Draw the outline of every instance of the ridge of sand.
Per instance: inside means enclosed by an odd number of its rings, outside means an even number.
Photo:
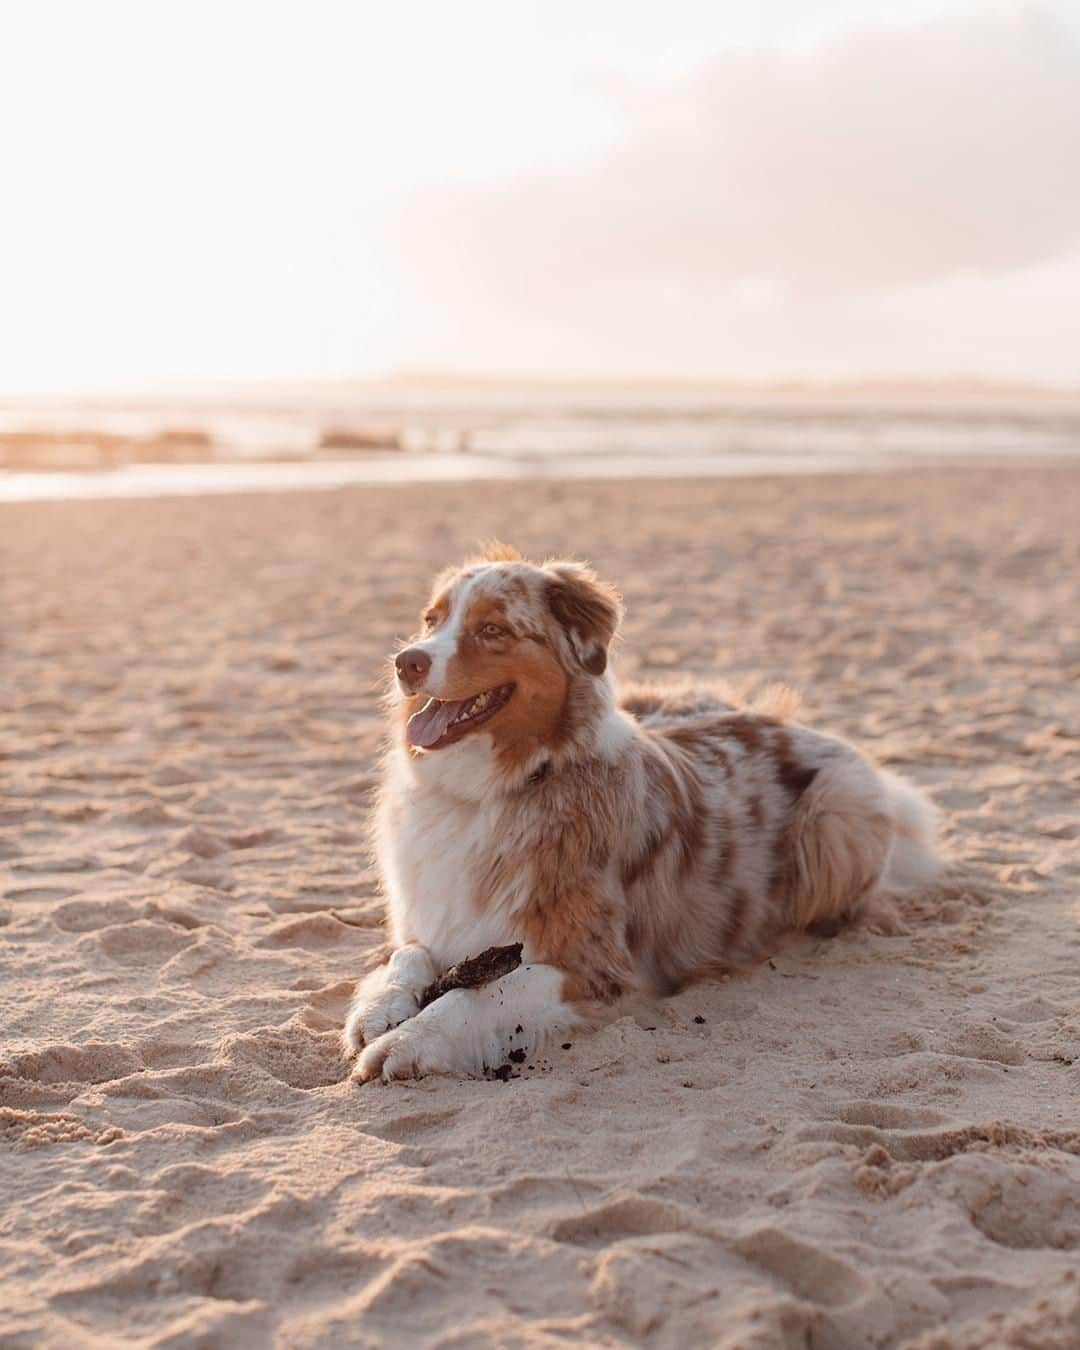
[[[0,1167],[0,1345],[7,1347],[260,1345],[883,1347],[936,1350],[1080,1344],[1080,961],[1076,752],[1080,470],[925,472],[876,478],[398,488],[324,494],[0,508]],[[379,673],[396,636],[407,633],[432,571],[494,534],[537,552],[587,555],[624,590],[629,615],[617,667],[628,676],[715,675],[799,685],[809,720],[851,736],[926,787],[945,812],[948,882],[908,908],[908,934],[795,941],[751,975],[704,984],[554,1051],[508,1083],[434,1080],[389,1089],[348,1083],[336,1037],[353,980],[383,951],[378,892],[364,849],[364,814],[376,773]]]

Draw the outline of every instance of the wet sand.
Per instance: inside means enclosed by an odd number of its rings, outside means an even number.
[[[6,1346],[557,1346],[1074,1347],[1080,1340],[1080,969],[1077,720],[1080,470],[1062,467],[775,479],[352,488],[338,492],[0,505],[0,1344]],[[410,630],[432,572],[491,535],[534,553],[587,556],[622,588],[629,612],[615,667],[629,678],[719,674],[754,687],[782,678],[803,690],[806,720],[849,736],[926,788],[944,811],[948,881],[907,907],[908,933],[794,940],[752,974],[700,985],[553,1051],[506,1082],[433,1080],[393,1087],[349,1083],[337,1036],[353,980],[385,952],[377,885],[364,849],[364,817],[377,770],[379,684],[386,654]]]

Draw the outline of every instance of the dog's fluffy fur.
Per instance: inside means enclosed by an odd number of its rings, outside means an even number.
[[[393,732],[376,818],[376,847],[388,904],[394,954],[358,986],[344,1035],[360,1079],[413,1077],[429,1073],[481,1074],[520,1050],[530,1058],[553,1036],[593,1020],[629,991],[671,992],[702,976],[760,961],[785,933],[887,910],[889,894],[925,884],[938,872],[933,809],[911,786],[873,765],[849,744],[798,725],[786,690],[752,707],[739,707],[713,688],[616,691],[607,656],[622,612],[615,592],[581,563],[530,564],[499,548],[437,578],[421,632],[401,658],[390,710]],[[439,971],[492,945],[523,942],[525,963],[512,974],[480,990],[455,990],[418,1013],[418,996]]]

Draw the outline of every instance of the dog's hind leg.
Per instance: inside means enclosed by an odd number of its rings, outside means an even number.
[[[883,933],[903,931],[903,924],[890,898],[899,892],[930,883],[942,869],[933,840],[935,819],[933,808],[913,787],[853,754],[836,760],[821,770],[798,804],[791,837],[794,859],[789,915],[792,927],[825,931],[846,920],[857,920]]]
[[[829,764],[819,772],[798,803],[790,837],[794,865],[791,877],[789,921],[792,927],[826,929],[831,924],[853,918],[882,885],[894,839],[895,827],[888,811],[885,788],[872,766],[851,754]]]

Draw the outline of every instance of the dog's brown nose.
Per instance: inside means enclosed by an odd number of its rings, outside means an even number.
[[[396,657],[395,664],[398,677],[408,689],[415,691],[422,685],[430,670],[432,663],[431,657],[420,648],[409,648]]]

